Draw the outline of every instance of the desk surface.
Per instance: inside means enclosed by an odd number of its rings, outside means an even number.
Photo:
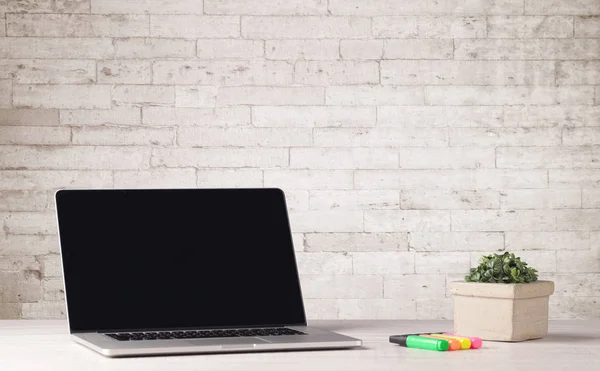
[[[484,342],[484,348],[477,350],[453,352],[437,352],[403,348],[388,342],[388,335],[433,330],[451,330],[451,321],[313,321],[309,324],[363,339],[364,346],[353,350],[205,355],[113,359],[106,358],[71,341],[64,321],[0,321],[0,370],[19,371],[23,370],[102,371],[143,370],[147,371],[226,370],[345,370],[438,370],[449,371],[484,370],[488,371],[499,370],[579,370],[600,370],[600,320],[592,321],[553,321],[550,325],[550,334],[544,339],[519,343]]]

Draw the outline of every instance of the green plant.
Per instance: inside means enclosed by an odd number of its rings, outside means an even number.
[[[528,283],[538,281],[537,270],[527,266],[527,263],[523,261],[512,253],[505,252],[503,255],[496,254],[480,257],[478,268],[471,268],[469,273],[465,278],[465,282],[503,283]]]

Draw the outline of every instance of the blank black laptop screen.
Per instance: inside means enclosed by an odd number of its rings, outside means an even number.
[[[56,195],[61,247],[65,278],[69,323],[72,332],[154,329],[247,327],[301,324],[306,323],[283,191],[275,189],[191,189],[185,190],[61,190]]]

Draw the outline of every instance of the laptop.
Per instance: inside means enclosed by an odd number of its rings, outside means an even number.
[[[278,189],[137,189],[133,190],[58,190],[55,196],[69,329],[74,341],[110,357],[171,354],[349,348],[361,346],[360,340],[307,325],[284,193]]]

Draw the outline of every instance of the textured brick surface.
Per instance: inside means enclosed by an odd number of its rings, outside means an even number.
[[[596,0],[169,0],[44,0],[0,1],[0,288],[0,318],[63,318],[65,314],[53,195],[57,188],[142,188],[279,187],[286,191],[293,237],[309,318],[443,319],[453,317],[448,283],[461,278],[483,253],[514,251],[557,284],[550,315],[556,318],[599,318],[600,276],[600,1]]]

